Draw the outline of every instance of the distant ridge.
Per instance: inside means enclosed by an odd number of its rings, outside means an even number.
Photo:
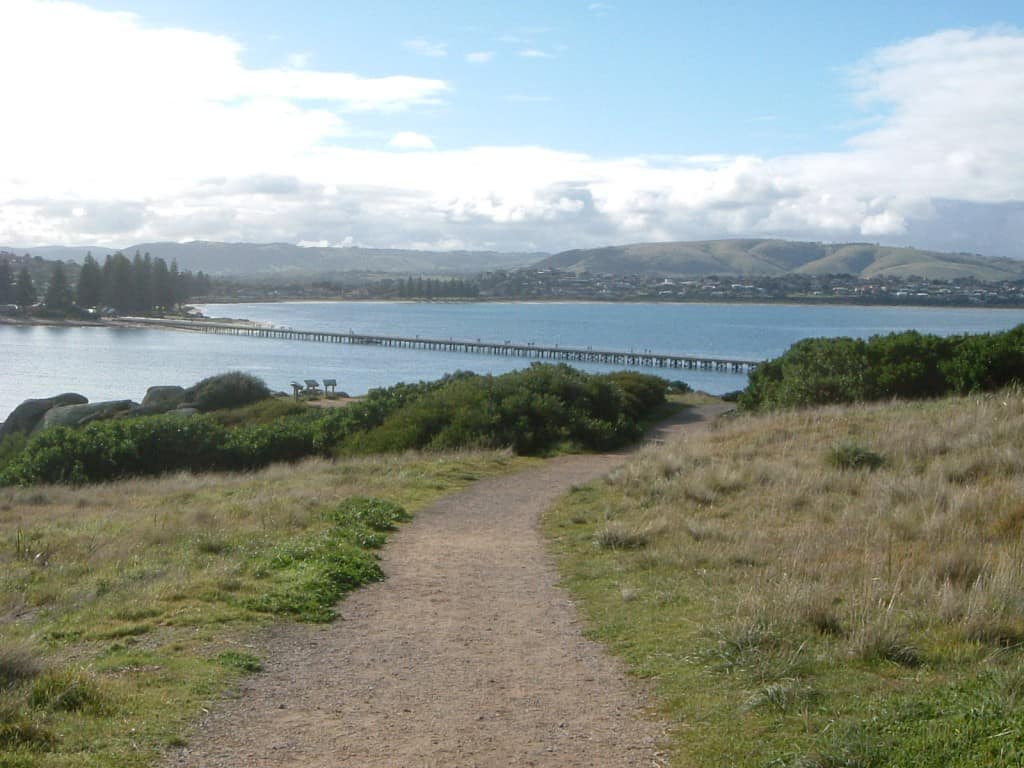
[[[529,265],[549,254],[543,253],[504,253],[493,251],[443,251],[349,247],[306,247],[288,243],[230,243],[206,241],[192,241],[183,243],[171,242],[140,243],[123,248],[47,246],[32,248],[0,247],[14,253],[81,262],[88,251],[101,262],[106,254],[118,251],[130,256],[137,251],[168,261],[176,261],[181,269],[204,272],[216,276],[250,276],[290,278],[318,277],[347,272],[410,274],[473,274],[494,269],[512,269]]]
[[[541,260],[534,267],[601,274],[647,274],[670,277],[700,277],[710,275],[758,276],[849,274],[865,278],[916,276],[929,279],[962,279],[971,277],[986,281],[1024,279],[1024,261],[971,254],[957,254],[863,243],[830,244],[772,239],[726,239],[722,240],[637,244],[565,251]]]
[[[130,256],[137,251],[176,262],[182,270],[202,271],[214,276],[302,280],[338,276],[348,273],[411,275],[471,275],[494,270],[528,268],[619,275],[643,275],[695,278],[713,275],[747,277],[763,276],[848,274],[868,279],[883,277],[942,279],[951,280],[973,278],[987,282],[1024,279],[1024,260],[858,243],[829,243],[768,239],[726,239],[701,241],[648,243],[570,250],[555,254],[460,250],[449,251],[344,247],[304,247],[287,243],[229,243],[205,241],[141,243],[124,248],[48,246],[29,248],[0,246],[0,251],[81,262],[88,250],[99,260],[118,249]]]

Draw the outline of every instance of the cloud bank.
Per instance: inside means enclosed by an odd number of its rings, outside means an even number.
[[[74,3],[6,0],[0,7],[7,60],[23,62],[18,76],[0,79],[0,97],[8,115],[0,123],[0,242],[23,245],[192,239],[267,241],[352,242],[371,246],[547,250],[626,242],[741,236],[904,242],[927,237],[930,222],[948,230],[955,210],[971,210],[970,222],[988,220],[977,209],[1020,213],[1024,185],[1024,33],[1013,29],[943,31],[876,51],[851,69],[851,91],[872,125],[837,152],[769,157],[748,156],[596,157],[537,146],[483,146],[436,150],[428,137],[401,129],[401,114],[459,97],[445,81],[406,75],[376,78],[303,68],[255,69],[242,65],[240,45],[228,38],[188,30],[147,28],[132,14],[98,12]],[[370,113],[396,120],[376,149],[347,142],[361,116]],[[994,243],[959,232],[955,248],[969,250],[983,241],[991,254],[1024,256],[1020,244]]]

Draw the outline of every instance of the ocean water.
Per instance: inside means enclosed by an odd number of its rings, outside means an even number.
[[[910,329],[942,335],[1003,330],[1024,322],[1024,310],[960,309],[779,305],[691,304],[289,302],[199,306],[208,317],[243,318],[296,329],[525,343],[627,351],[648,349],[656,352],[760,360],[778,355],[800,338],[819,336],[865,336]],[[24,399],[75,391],[94,401],[128,398],[140,401],[149,385],[175,384],[187,386],[204,377],[228,370],[244,370],[263,377],[272,388],[290,392],[290,380],[337,378],[339,389],[354,395],[402,381],[431,380],[458,369],[497,374],[531,364],[529,360],[444,352],[213,335],[151,329],[33,327],[0,326],[0,419]],[[650,371],[716,394],[744,387],[745,374],[657,369]],[[612,370],[608,366],[584,365],[588,371]]]

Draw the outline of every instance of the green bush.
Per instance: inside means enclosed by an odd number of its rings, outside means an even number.
[[[245,406],[270,397],[270,390],[262,380],[255,376],[239,371],[233,371],[203,379],[186,391],[188,401],[195,404],[200,411],[210,411]]]
[[[782,355],[758,366],[738,400],[743,409],[760,410],[899,398],[912,399],[995,390],[1024,380],[1024,324],[1002,333],[942,337],[909,332],[870,337],[867,341],[847,338],[805,339],[793,345]]]
[[[262,407],[256,421],[229,428],[213,415],[184,416],[169,414],[95,422],[80,429],[53,427],[32,438],[0,468],[0,485],[44,483],[88,483],[182,471],[255,470],[274,462],[293,461],[316,455],[508,447],[520,454],[543,454],[567,445],[589,450],[611,450],[639,437],[644,418],[663,402],[667,383],[658,377],[629,373],[590,375],[563,365],[536,364],[527,369],[495,377],[458,373],[430,383],[406,384],[370,392],[364,400],[336,410],[301,409],[265,421]],[[234,373],[215,378],[235,382]]]

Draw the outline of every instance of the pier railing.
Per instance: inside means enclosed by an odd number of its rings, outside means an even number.
[[[559,346],[544,346],[528,343],[496,342],[380,335],[300,330],[245,324],[187,321],[147,318],[130,318],[130,323],[195,332],[311,342],[355,344],[516,357],[654,368],[693,369],[740,373],[752,372],[761,361],[691,355],[664,354],[649,350],[639,351],[621,351]]]

